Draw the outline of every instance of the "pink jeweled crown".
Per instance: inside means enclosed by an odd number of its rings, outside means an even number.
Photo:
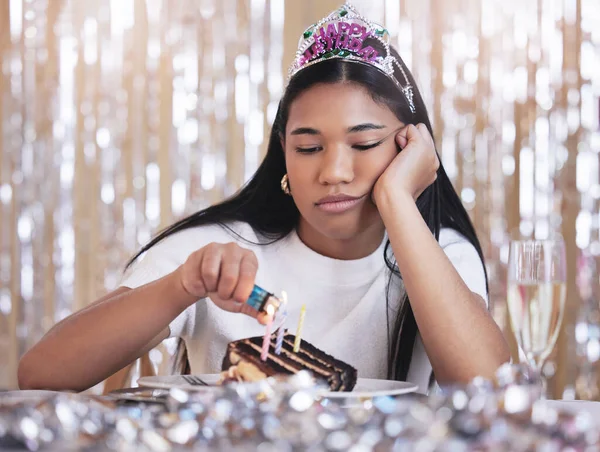
[[[307,29],[300,38],[295,59],[290,68],[288,74],[290,78],[303,69],[314,64],[334,58],[339,58],[349,61],[372,65],[387,75],[398,87],[406,98],[412,113],[416,111],[413,95],[413,89],[403,68],[390,51],[390,34],[385,28],[365,18],[349,3],[345,4]],[[385,54],[381,54],[378,50],[365,43],[368,38],[374,38],[382,44]],[[403,80],[398,80],[395,75],[396,67],[401,72]]]

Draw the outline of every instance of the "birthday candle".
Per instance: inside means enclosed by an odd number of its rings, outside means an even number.
[[[286,316],[284,313],[282,323],[278,330],[277,338],[276,343],[275,354],[279,355],[281,352],[285,329],[284,328],[284,324]]]
[[[271,329],[273,321],[271,320],[267,323],[265,333],[263,340],[261,355],[261,359],[262,361],[266,361],[268,356],[269,350],[271,331]]]
[[[296,334],[293,351],[296,353],[299,351],[300,347],[301,340],[301,336],[304,320],[306,312],[306,305],[302,305],[301,311],[300,313],[300,317]]]
[[[275,354],[279,355],[281,352],[285,329],[285,322],[287,318],[287,295],[285,291],[282,291],[282,298],[284,305],[284,309],[282,313],[282,319],[279,328],[276,343]]]

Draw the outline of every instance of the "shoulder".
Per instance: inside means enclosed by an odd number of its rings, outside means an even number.
[[[439,243],[441,247],[446,253],[454,258],[460,258],[460,257],[478,262],[483,269],[483,263],[482,263],[476,248],[466,237],[456,230],[449,228],[441,228],[439,238]]]
[[[211,224],[188,228],[176,232],[163,239],[154,245],[137,260],[155,261],[164,259],[179,264],[183,263],[191,253],[206,246],[211,243],[218,243],[223,244],[232,242],[237,243],[241,246],[247,248],[258,242],[257,234],[249,224],[241,222],[223,224]]]
[[[234,242],[245,248],[250,248],[252,243],[256,243],[258,238],[252,227],[246,223],[237,222],[226,224],[212,224],[188,228],[174,233],[161,240],[136,259],[124,273],[121,285],[133,288],[160,278],[173,271],[180,265],[184,263],[191,254],[211,243],[227,243]]]
[[[241,244],[245,242],[255,242],[259,239],[251,226],[246,223],[238,222],[223,224],[211,224],[188,228],[174,233],[165,238],[152,247],[150,251],[153,249],[166,251],[167,250],[187,252],[189,254],[190,252],[203,247],[211,243],[224,243],[237,242]]]
[[[469,256],[477,256],[477,259],[481,260],[475,247],[464,235],[452,228],[441,228],[439,236],[439,244],[446,252],[446,254],[451,253],[454,255],[459,254]]]
[[[439,236],[439,242],[441,247],[444,248],[451,245],[471,245],[467,238],[459,232],[454,229],[450,228],[441,228]]]

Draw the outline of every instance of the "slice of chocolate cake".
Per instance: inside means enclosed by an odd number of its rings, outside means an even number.
[[[275,354],[276,332],[271,337],[271,344],[266,362],[261,360],[261,354],[263,337],[256,337],[239,340],[229,343],[223,363],[223,370],[227,372],[227,378],[245,381],[255,381],[280,374],[286,375],[294,374],[302,370],[307,370],[312,372],[316,378],[326,381],[332,391],[351,391],[355,386],[357,379],[357,372],[355,368],[327,354],[304,340],[301,340],[300,348],[297,354],[293,350],[295,336],[291,334],[285,334],[280,355]]]

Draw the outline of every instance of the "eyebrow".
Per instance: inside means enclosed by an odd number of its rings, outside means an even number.
[[[316,129],[307,127],[301,127],[296,129],[291,132],[291,135],[301,135],[305,134],[310,135],[320,135],[320,131]]]
[[[347,133],[356,133],[369,130],[378,130],[387,128],[386,126],[377,124],[369,123],[358,124],[347,129]],[[291,135],[304,135],[302,134],[311,135],[319,135],[322,133],[318,130],[313,128],[307,127],[299,127],[301,128],[294,129],[291,133]]]
[[[348,128],[347,132],[350,133],[355,133],[370,130],[378,130],[386,128],[386,127],[387,126],[370,123],[364,123]]]

